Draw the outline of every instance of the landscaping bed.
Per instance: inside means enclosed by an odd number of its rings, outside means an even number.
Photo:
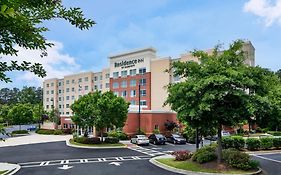
[[[198,172],[213,173],[232,174],[240,174],[253,173],[257,171],[259,169],[251,170],[243,170],[235,169],[230,167],[226,164],[225,163],[217,164],[217,162],[215,161],[208,162],[203,164],[198,163],[191,160],[181,161],[175,161],[175,159],[173,158],[164,158],[162,159],[156,159],[156,161],[171,167],[184,170]]]
[[[7,172],[7,170],[3,171],[0,171],[0,175],[1,175]]]
[[[79,146],[83,146],[98,147],[113,147],[117,146],[115,147],[125,146],[124,144],[120,143],[104,143],[106,142],[100,143],[94,143],[96,144],[92,143],[79,143],[74,141],[74,139],[71,139],[69,140],[70,144],[71,144]]]
[[[49,135],[64,135],[71,134],[72,132],[72,131],[60,129],[49,129],[51,130],[47,129],[40,129],[36,130],[37,135],[38,134]]]

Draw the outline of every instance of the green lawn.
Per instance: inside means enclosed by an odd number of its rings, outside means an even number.
[[[74,145],[80,146],[84,146],[97,147],[114,147],[125,146],[125,145],[121,143],[111,144],[106,143],[98,144],[85,144],[74,142],[73,139],[70,139],[70,143]]]
[[[209,169],[203,168],[200,164],[190,161],[175,161],[174,158],[165,158],[161,159],[155,159],[158,161],[164,164],[175,168],[191,171],[199,172],[214,173],[219,173],[236,174],[240,174],[252,172],[254,171],[233,170],[225,171],[220,171],[213,169]]]

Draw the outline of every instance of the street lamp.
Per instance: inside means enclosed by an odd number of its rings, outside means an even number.
[[[139,125],[139,134],[141,131],[141,116],[140,111],[141,113],[141,108],[140,104],[141,94],[140,95],[141,89],[140,91],[141,83],[140,85],[141,80],[139,80],[138,87],[138,92],[139,96],[138,103],[139,104],[138,107],[138,111]]]

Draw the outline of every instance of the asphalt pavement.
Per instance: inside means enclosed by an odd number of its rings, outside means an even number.
[[[281,153],[267,153],[265,154],[258,154],[252,155],[253,159],[258,160],[260,164],[260,166],[263,170],[265,175],[281,175]]]

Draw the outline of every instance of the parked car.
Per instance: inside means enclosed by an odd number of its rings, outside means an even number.
[[[166,136],[167,142],[173,143],[176,144],[186,144],[186,139],[182,136],[178,134],[167,134]]]
[[[218,135],[213,135],[215,136],[209,136],[205,137],[205,139],[213,141],[216,141],[218,137]],[[229,136],[230,136],[230,133],[227,131],[223,131],[221,132],[222,136],[222,137]]]
[[[165,144],[167,140],[166,137],[165,137],[161,134],[153,134],[148,137],[150,143],[157,144],[163,144],[164,145]]]
[[[149,139],[144,135],[136,135],[131,138],[131,143],[133,143],[139,145],[149,145]]]
[[[30,131],[35,131],[36,130],[36,126],[32,125],[28,127],[27,130]]]

